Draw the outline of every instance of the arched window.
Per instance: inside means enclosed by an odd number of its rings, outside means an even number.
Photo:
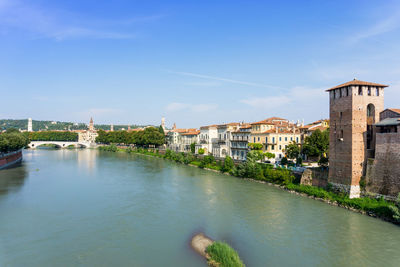
[[[367,117],[374,117],[375,115],[375,108],[373,104],[369,104],[367,107]]]

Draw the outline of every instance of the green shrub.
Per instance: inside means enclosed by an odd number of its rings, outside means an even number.
[[[217,241],[212,244],[206,248],[206,252],[208,253],[210,257],[209,261],[210,265],[224,267],[241,267],[245,266],[243,262],[241,260],[237,252],[225,242],[224,242]]]
[[[224,163],[221,170],[224,172],[231,172],[235,165],[233,160],[230,156],[226,156],[224,160]]]
[[[118,151],[118,149],[116,145],[112,144],[113,145],[104,146],[100,146],[98,149],[102,151],[114,152]]]
[[[206,151],[202,148],[199,148],[198,150],[198,154],[203,155],[205,152]]]

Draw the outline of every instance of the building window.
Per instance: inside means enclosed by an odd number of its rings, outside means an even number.
[[[297,136],[296,138],[296,142],[298,143],[299,142],[299,138]]]
[[[379,96],[379,88],[376,88],[376,96]]]
[[[285,137],[285,141],[287,141],[287,137]]]
[[[271,150],[274,150],[274,145],[271,145]]]
[[[254,137],[254,144],[256,141],[256,137]]]
[[[268,143],[268,137],[265,137],[265,143]]]
[[[260,141],[260,137],[258,137],[258,141]]]
[[[275,137],[272,138],[272,143],[275,143]]]
[[[349,89],[350,88],[346,87],[346,96],[349,96]]]
[[[281,139],[283,138],[279,137],[279,141],[283,140]]]
[[[343,113],[341,112],[339,112],[339,116],[341,120],[342,119]]]
[[[342,96],[342,89],[339,89],[339,98],[343,97]]]
[[[358,95],[363,95],[363,93],[362,86],[359,86],[358,91]]]
[[[279,145],[279,149],[280,151],[282,147],[280,146],[282,145]]]
[[[371,89],[372,88],[368,87],[368,96],[371,96]]]

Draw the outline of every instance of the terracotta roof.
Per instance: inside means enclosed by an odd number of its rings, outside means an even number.
[[[358,85],[365,86],[369,86],[384,87],[388,87],[388,85],[386,85],[375,83],[362,81],[355,79],[354,80],[344,83],[326,90],[326,91],[330,91],[336,89],[348,86]]]
[[[387,109],[396,113],[400,114],[400,109],[396,109],[391,108]]]
[[[315,131],[319,129],[321,131],[327,130],[329,128],[327,127],[322,126],[319,126],[311,128],[310,127],[309,131]]]
[[[201,126],[200,129],[207,129],[211,127],[217,127],[217,125],[213,124],[215,125]]]
[[[231,123],[217,125],[217,127],[232,126],[239,126],[240,124],[241,123],[233,122]]]
[[[182,134],[180,134],[185,136],[192,135],[197,135],[201,132],[199,131],[190,131]]]

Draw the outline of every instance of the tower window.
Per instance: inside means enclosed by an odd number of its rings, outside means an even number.
[[[339,89],[339,98],[343,97],[342,96],[342,89]]]
[[[363,95],[363,93],[362,86],[359,86],[358,91],[358,95]]]
[[[339,116],[341,120],[343,116],[343,112],[339,112]]]
[[[377,86],[376,91],[376,96],[379,96],[379,88]]]
[[[368,96],[371,96],[371,89],[372,88],[368,87]]]

